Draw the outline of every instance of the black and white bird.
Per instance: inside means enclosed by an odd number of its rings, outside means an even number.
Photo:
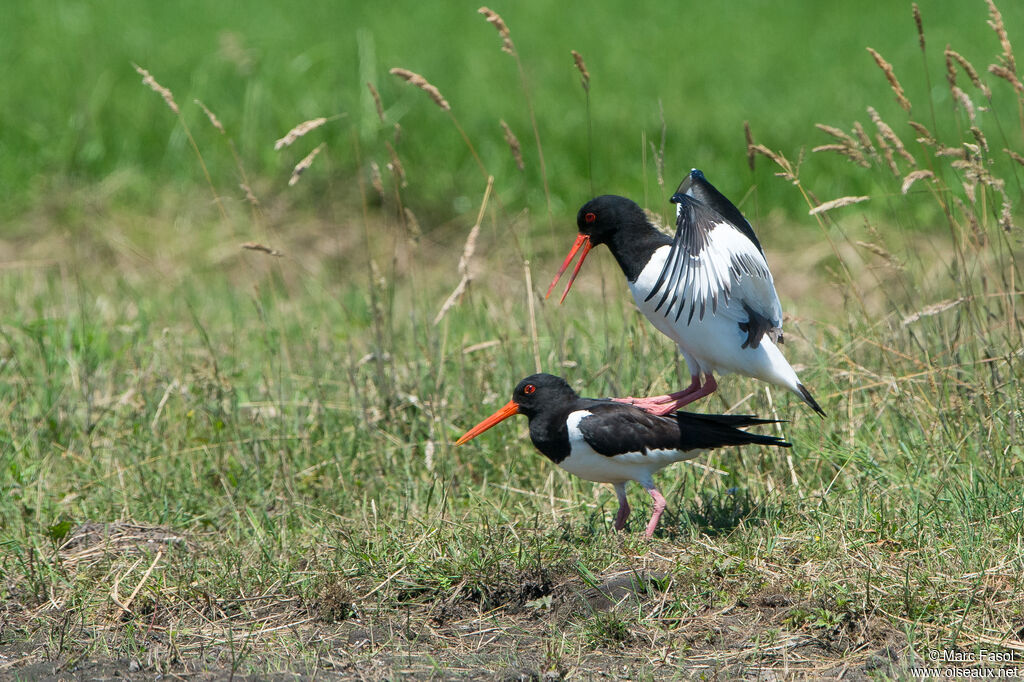
[[[739,373],[791,390],[820,415],[825,414],[776,345],[783,342],[781,305],[761,245],[743,214],[707,180],[701,171],[693,169],[670,200],[677,205],[677,227],[674,239],[654,228],[638,204],[622,196],[604,195],[587,202],[577,213],[578,237],[547,291],[548,296],[579,250],[583,250],[562,296],[563,302],[592,246],[607,244],[625,275],[637,306],[653,325],[677,344],[689,367],[692,384],[678,392],[654,397],[616,399],[636,405],[654,414],[667,414],[716,390],[715,374]]]
[[[644,487],[653,499],[653,513],[644,533],[651,538],[667,502],[655,486],[652,475],[670,464],[694,458],[703,451],[723,446],[755,444],[791,447],[789,443],[777,437],[750,433],[737,428],[776,422],[743,415],[708,415],[679,412],[665,416],[654,415],[637,407],[607,399],[582,398],[560,377],[542,373],[529,376],[519,382],[507,404],[459,438],[455,445],[461,445],[513,415],[522,414],[528,417],[530,438],[536,448],[558,466],[585,480],[613,484],[619,503],[614,525],[617,531],[624,527],[631,510],[627,502],[625,483],[632,480]]]

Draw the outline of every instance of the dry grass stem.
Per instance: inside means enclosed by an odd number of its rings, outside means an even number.
[[[176,115],[180,115],[180,111],[174,99],[173,94],[169,89],[159,84],[147,70],[133,63],[133,67],[143,78],[142,82],[152,90],[160,95],[164,100],[168,106]]]
[[[322,117],[304,121],[293,128],[283,137],[277,140],[274,145],[274,150],[279,150],[292,144],[299,138],[305,135],[326,123],[329,119]]]
[[[259,202],[257,198],[249,185],[245,183],[241,183],[239,186],[243,192],[248,203],[255,207],[259,206]]]
[[[822,203],[809,210],[809,215],[817,215],[823,213],[842,207],[867,201],[871,198],[868,196],[848,196],[842,197]]]
[[[996,6],[993,0],[986,0],[989,10],[990,17],[988,21],[989,26],[994,30],[1001,44],[1003,65],[1008,69],[1011,74],[1016,74],[1015,60],[1012,49],[1001,13]]]
[[[897,269],[904,269],[903,265],[893,254],[883,247],[877,244],[858,240],[853,243],[883,259],[891,267]]]
[[[502,40],[502,50],[508,54],[515,56],[516,54],[515,48],[511,38],[510,30],[499,14],[485,6],[479,8],[478,12],[484,16],[488,22],[492,24],[498,32]]]
[[[919,180],[926,179],[934,179],[934,173],[929,170],[916,170],[907,174],[904,178],[901,188],[901,193],[906,195],[913,184]]]
[[[581,76],[581,83],[583,88],[586,93],[589,93],[589,89],[590,75],[586,67],[585,63],[581,54],[575,50],[571,50],[575,65]]]
[[[391,159],[389,169],[394,176],[399,186],[403,188],[408,186],[404,169],[400,159],[395,149],[389,142],[385,141],[385,145],[389,152]]]
[[[326,145],[326,143],[321,143],[295,166],[289,179],[288,184],[290,186],[294,186],[298,181],[301,175],[311,166],[313,161],[316,157]]]
[[[744,123],[744,131],[746,146],[746,154],[748,166],[752,173],[755,169],[755,164],[756,154],[753,149],[754,143],[750,126],[749,121],[745,120]]]
[[[204,112],[207,116],[211,124],[222,134],[226,135],[225,130],[221,123],[214,113],[199,99],[194,99],[194,101]]]
[[[1014,151],[1004,147],[1003,151],[1013,160],[1024,167],[1024,156]]]
[[[249,250],[261,252],[274,257],[283,257],[283,253],[277,250],[262,244],[255,242],[247,242],[242,244],[241,243],[241,248]]]
[[[500,124],[504,132],[505,139],[512,153],[519,171],[523,171],[525,168],[520,142],[504,120],[500,120]]]
[[[367,82],[366,84],[375,104],[375,109],[379,119],[383,124],[384,120],[384,115],[381,98],[378,91],[371,82]]]
[[[472,274],[470,268],[470,262],[475,252],[476,242],[486,210],[493,185],[494,177],[489,175],[487,184],[476,221],[467,237],[457,270],[460,275],[460,282],[445,301],[433,321],[434,326],[438,325],[450,309],[459,302],[472,280]]]
[[[371,185],[378,195],[381,202],[383,202],[385,197],[385,192],[383,184],[382,176],[379,165],[376,161],[370,161],[369,168]]]
[[[392,68],[389,73],[398,77],[427,93],[430,98],[444,111],[450,111],[451,107],[437,88],[427,81],[424,77],[409,70],[401,68]]]
[[[868,52],[870,53],[879,67],[884,73],[896,97],[898,103],[905,111],[910,112],[911,108],[911,104],[906,97],[903,89],[895,75],[893,68],[874,48],[867,47]]]
[[[407,228],[412,236],[417,238],[422,235],[422,230],[419,222],[413,211],[407,207],[403,207],[403,212],[405,216]]]
[[[947,45],[945,51],[945,55],[947,71],[947,78],[951,87],[956,85],[956,73],[952,62],[956,62],[960,67],[968,77],[974,87],[981,91],[987,99],[991,99],[991,91],[987,85],[981,81],[977,71],[968,60]]]

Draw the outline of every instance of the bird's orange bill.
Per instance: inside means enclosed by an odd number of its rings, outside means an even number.
[[[586,257],[593,245],[590,241],[589,235],[581,234],[577,237],[568,255],[552,281],[545,298],[550,297],[551,292],[581,247],[583,247],[582,254],[573,271],[566,288],[559,302],[562,303],[567,295]]]
[[[519,413],[519,407],[514,401],[510,401],[509,403],[468,431],[456,441],[456,446],[461,445],[506,419]]]

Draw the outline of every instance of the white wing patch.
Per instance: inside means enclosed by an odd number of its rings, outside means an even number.
[[[581,478],[595,482],[614,483],[632,480],[653,485],[653,474],[670,464],[692,458],[700,454],[699,450],[683,452],[676,449],[652,449],[645,453],[633,452],[609,456],[598,453],[587,443],[579,426],[581,421],[594,415],[588,410],[579,410],[570,413],[567,419],[568,434],[570,443],[570,456],[558,463],[563,469]]]
[[[695,319],[702,320],[706,314],[721,315],[741,323],[749,321],[749,309],[768,320],[773,326],[781,328],[782,313],[772,276],[762,253],[752,241],[732,224],[720,217],[699,224],[700,218],[718,214],[702,205],[688,207],[681,203],[676,206],[680,228],[660,277],[660,285],[650,292],[648,299],[655,303],[655,309],[666,317],[678,321],[685,313],[687,325]],[[682,212],[700,210],[701,216],[684,217]]]

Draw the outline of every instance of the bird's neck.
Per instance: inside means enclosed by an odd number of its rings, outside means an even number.
[[[609,247],[629,282],[635,282],[655,251],[660,247],[671,244],[671,237],[659,231],[647,221],[644,220],[633,225],[628,229],[619,229],[612,236],[608,243]]]
[[[570,445],[566,420],[569,411],[556,410],[547,412],[530,417],[529,423],[531,440],[536,448],[554,463],[558,464],[570,455]]]

